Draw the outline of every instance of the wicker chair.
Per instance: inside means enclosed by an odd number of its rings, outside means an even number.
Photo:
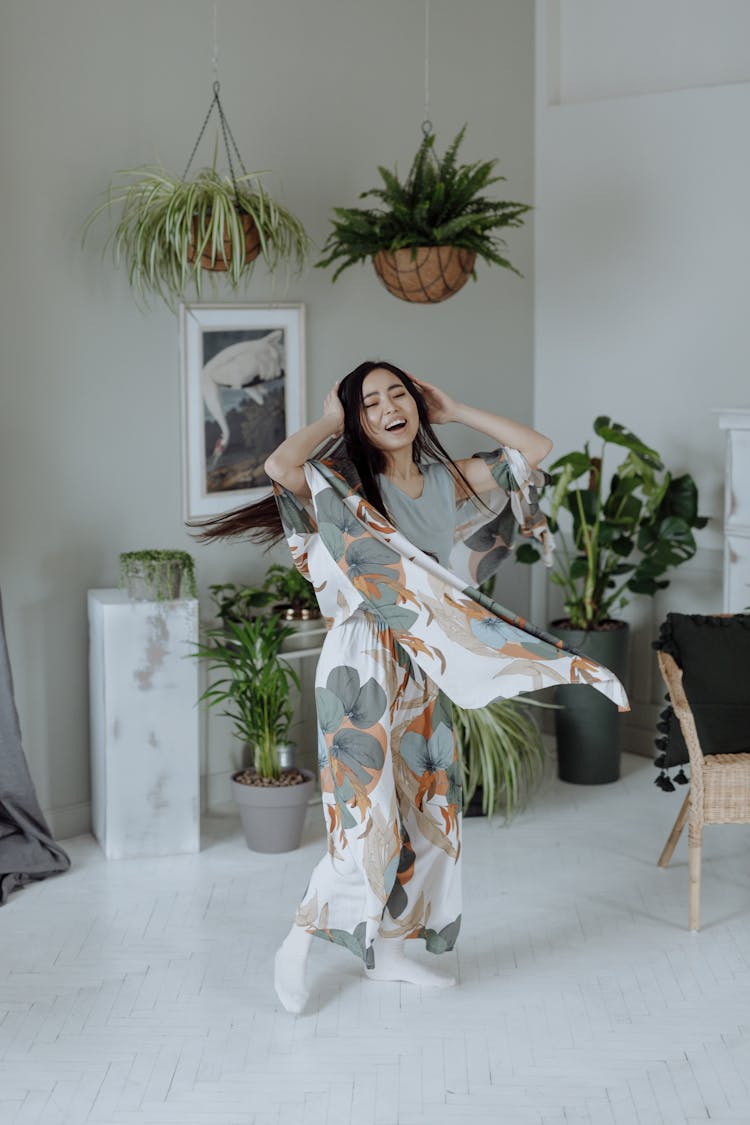
[[[686,822],[688,823],[689,863],[689,930],[697,931],[699,926],[702,835],[704,823],[750,823],[750,753],[702,754],[693,714],[683,688],[683,671],[669,653],[659,651],[658,656],[659,666],[670,695],[672,705],[688,749],[691,774],[690,787],[658,862],[659,866],[667,866]]]

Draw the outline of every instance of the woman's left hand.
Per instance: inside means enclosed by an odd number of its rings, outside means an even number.
[[[428,411],[428,417],[431,424],[441,424],[456,420],[458,404],[445,392],[431,384],[424,381],[410,374],[409,376],[423,394]]]

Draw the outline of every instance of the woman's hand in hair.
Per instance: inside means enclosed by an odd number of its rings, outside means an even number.
[[[455,421],[458,411],[458,404],[446,392],[427,382],[410,375],[409,376],[422,392],[428,412],[428,417],[431,424],[440,424]]]
[[[304,464],[321,444],[340,435],[344,428],[344,408],[338,396],[338,382],[326,396],[320,418],[292,434],[281,443],[265,462],[264,469],[269,477],[301,498],[310,498],[310,492],[304,470]]]
[[[324,401],[323,408],[323,417],[331,419],[336,425],[335,436],[339,435],[343,432],[345,420],[345,416],[344,409],[338,394],[339,381],[337,381],[327,395]]]

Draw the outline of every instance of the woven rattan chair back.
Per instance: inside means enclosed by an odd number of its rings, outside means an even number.
[[[683,687],[683,672],[671,655],[665,652],[658,652],[660,670],[670,695],[670,699],[689,753],[691,777],[688,793],[658,861],[659,866],[667,867],[686,821],[688,825],[689,869],[689,930],[699,930],[702,838],[703,826],[709,823],[750,823],[750,754],[714,754],[703,756],[692,711]]]

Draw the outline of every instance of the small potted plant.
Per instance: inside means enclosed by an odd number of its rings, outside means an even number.
[[[492,175],[497,159],[464,165],[457,162],[457,152],[466,131],[464,125],[441,160],[434,154],[435,133],[426,131],[404,183],[392,172],[381,166],[378,170],[385,186],[362,192],[359,198],[376,197],[382,206],[374,208],[334,208],[335,220],[318,265],[323,268],[338,262],[333,281],[352,264],[372,258],[376,273],[389,292],[403,300],[420,303],[439,303],[459,291],[471,275],[476,281],[475,262],[477,254],[487,262],[517,272],[505,255],[505,243],[497,232],[504,228],[521,226],[529,205],[489,199],[481,193],[505,178]]]
[[[285,566],[276,563],[267,570],[264,588],[273,601],[275,611],[288,621],[317,621],[320,617],[320,611],[312,585],[301,573],[296,566]]]
[[[187,552],[182,550],[160,549],[148,549],[120,553],[119,558],[119,584],[132,600],[164,601],[180,598],[197,598],[193,557]]]
[[[151,293],[161,297],[171,309],[193,284],[198,298],[202,297],[204,272],[220,271],[233,289],[251,276],[255,260],[259,254],[272,274],[281,266],[302,268],[309,253],[309,239],[300,221],[265,190],[258,172],[227,176],[217,171],[215,166],[201,169],[191,179],[178,178],[159,166],[149,165],[117,172],[126,182],[111,185],[106,200],[93,210],[84,227],[84,238],[95,218],[112,207],[122,206],[119,218],[110,237],[115,265],[124,262],[131,287],[144,302]]]
[[[238,804],[248,848],[260,852],[281,852],[299,847],[308,802],[314,787],[314,776],[311,772],[292,768],[282,768],[279,750],[286,744],[293,716],[292,689],[300,690],[298,675],[280,655],[282,644],[292,630],[274,615],[259,615],[239,622],[227,618],[221,626],[207,630],[194,655],[206,659],[212,680],[199,699],[209,707],[216,707],[233,721],[235,737],[253,748],[253,766],[236,772],[232,779],[233,794]]]
[[[232,583],[209,585],[209,590],[213,599],[217,617],[225,624],[229,622],[241,623],[255,617],[273,602],[273,594],[262,587]]]
[[[580,649],[624,679],[627,667],[628,625],[615,614],[629,602],[631,595],[653,595],[670,584],[664,574],[692,558],[697,549],[692,530],[705,527],[707,519],[698,515],[698,492],[691,475],[671,476],[658,454],[622,425],[600,415],[592,426],[602,445],[594,454],[587,441],[582,449],[565,455],[552,464],[548,523],[556,532],[561,509],[571,517],[568,538],[561,536],[551,580],[563,589],[565,618],[550,623],[553,631],[572,647]],[[593,691],[578,687],[556,688],[558,702],[565,704],[556,716],[559,772],[561,779],[590,785],[619,778],[618,714],[613,707]],[[607,483],[603,462],[609,445],[627,451]],[[515,557],[522,562],[537,562],[540,553],[529,543],[519,547]]]

